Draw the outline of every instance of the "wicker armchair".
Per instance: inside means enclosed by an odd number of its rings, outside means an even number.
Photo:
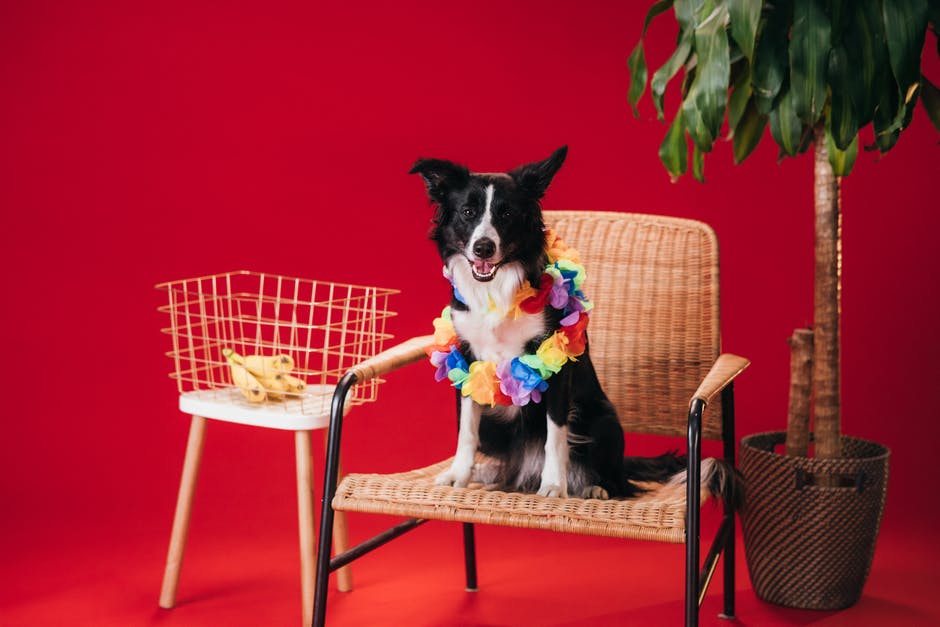
[[[735,442],[732,380],[749,364],[744,358],[720,353],[718,245],[713,231],[706,225],[692,220],[624,213],[548,211],[544,221],[579,251],[588,271],[586,289],[597,305],[590,322],[591,357],[626,432],[688,437],[688,486],[664,486],[629,500],[559,498],[486,490],[479,487],[458,488],[434,485],[434,476],[450,462],[394,475],[349,474],[337,488],[337,468],[342,422],[342,411],[334,412],[330,429],[318,553],[314,625],[324,625],[329,573],[428,520],[460,521],[464,525],[467,589],[477,588],[473,525],[480,523],[686,544],[686,625],[697,625],[700,604],[720,556],[724,554],[724,615],[734,616],[734,513],[727,504],[717,534],[700,570],[699,512],[702,498],[700,479],[701,437],[722,441],[724,458],[734,463]],[[357,546],[330,559],[333,510],[401,515],[408,520]],[[333,407],[342,408],[345,395],[352,386],[426,358],[424,348],[432,343],[430,335],[407,341],[351,369],[337,387]],[[704,409],[717,397],[721,402],[705,415]]]

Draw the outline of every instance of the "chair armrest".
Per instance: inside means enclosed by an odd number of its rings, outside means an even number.
[[[426,348],[434,345],[434,335],[425,335],[411,338],[363,361],[352,367],[349,371],[355,374],[357,383],[364,382],[420,360],[427,357]]]
[[[750,365],[749,360],[726,352],[718,357],[694,394],[692,400],[700,400],[707,405],[714,397]]]

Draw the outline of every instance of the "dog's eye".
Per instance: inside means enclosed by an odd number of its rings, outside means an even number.
[[[502,218],[509,218],[512,214],[512,208],[508,206],[502,206],[498,211],[498,215]]]
[[[464,205],[462,209],[462,213],[465,217],[470,218],[476,217],[477,209],[475,206],[469,205]]]

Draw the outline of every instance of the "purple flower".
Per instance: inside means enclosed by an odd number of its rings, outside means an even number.
[[[511,398],[514,405],[523,406],[532,401],[536,403],[541,402],[541,395],[548,387],[548,383],[533,369],[516,358],[510,361],[506,360],[497,365],[497,375],[500,381],[500,388],[503,393]]]
[[[577,323],[580,317],[580,313],[585,310],[582,300],[576,296],[572,294],[566,305],[564,310],[567,315],[560,320],[560,325],[563,327],[571,326]]]
[[[455,375],[468,372],[468,366],[466,361],[459,351],[456,346],[451,346],[450,352],[440,351],[435,351],[430,355],[430,360],[433,365],[437,367],[435,374],[435,379],[438,383],[444,379],[449,378],[455,383],[455,387],[460,388],[462,384],[462,378],[457,379],[449,374],[452,370],[456,370]]]
[[[435,373],[435,381],[439,382],[446,378],[447,378],[447,372],[448,368],[446,363],[446,359],[449,353],[444,351],[434,351],[430,357],[431,364],[438,368]]]
[[[569,290],[565,279],[561,277],[556,277],[554,285],[553,285],[549,294],[549,301],[553,308],[558,309],[564,309],[569,300]]]

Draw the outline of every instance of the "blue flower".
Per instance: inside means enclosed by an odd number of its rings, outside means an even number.
[[[457,389],[461,389],[469,374],[469,367],[466,361],[458,349],[454,346],[445,358],[444,363],[447,369],[447,378],[449,378]]]

